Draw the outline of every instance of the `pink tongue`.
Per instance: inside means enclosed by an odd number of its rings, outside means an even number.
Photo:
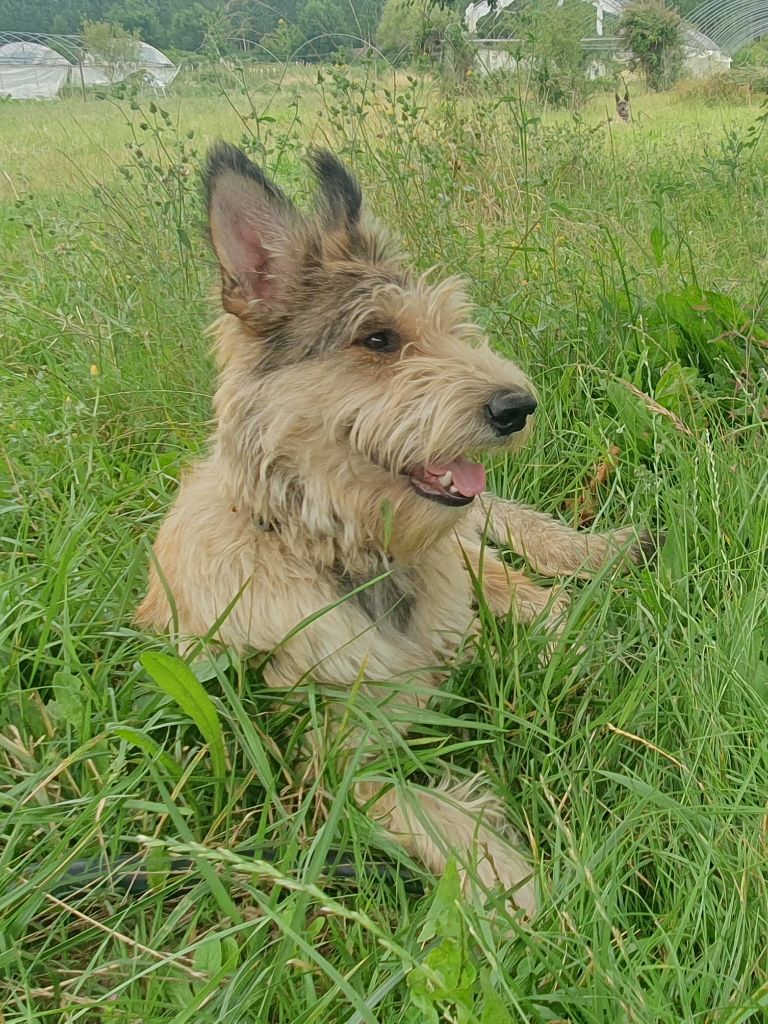
[[[427,472],[432,476],[439,477],[450,471],[453,476],[453,484],[463,496],[474,496],[482,493],[485,488],[485,469],[483,465],[469,460],[461,459],[438,466],[431,464],[426,467]]]

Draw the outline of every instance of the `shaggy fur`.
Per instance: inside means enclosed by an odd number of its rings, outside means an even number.
[[[148,592],[135,617],[141,626],[183,638],[206,637],[243,653],[273,651],[263,670],[269,684],[288,688],[306,676],[333,687],[359,687],[388,705],[386,715],[405,734],[413,708],[424,706],[466,637],[478,628],[477,587],[493,613],[530,622],[541,616],[555,635],[561,628],[567,595],[540,587],[504,563],[489,540],[523,555],[537,574],[583,576],[612,561],[639,562],[650,540],[629,529],[600,535],[577,533],[549,517],[482,491],[483,470],[468,454],[512,449],[524,441],[534,403],[526,375],[493,352],[476,327],[457,281],[431,284],[405,271],[384,231],[361,213],[361,189],[341,164],[328,153],[314,154],[313,167],[319,186],[319,210],[308,219],[239,150],[220,143],[209,156],[206,185],[211,240],[221,267],[223,314],[213,328],[219,365],[215,429],[210,456],[190,470],[156,541]],[[453,851],[465,866],[465,878],[489,888],[498,882],[527,914],[535,908],[530,866],[510,841],[501,807],[481,786],[451,783],[429,788],[366,780],[357,784],[355,798],[399,842],[438,874]],[[368,735],[365,749],[375,753],[378,740]],[[349,750],[363,741],[357,734],[346,739]]]

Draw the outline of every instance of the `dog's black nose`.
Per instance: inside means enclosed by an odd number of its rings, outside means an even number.
[[[533,396],[525,392],[518,392],[502,390],[495,393],[485,405],[484,410],[487,419],[496,434],[503,437],[519,431],[524,427],[527,417],[533,414],[537,407],[537,403]]]

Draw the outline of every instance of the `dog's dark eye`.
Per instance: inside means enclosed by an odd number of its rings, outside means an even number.
[[[372,351],[382,353],[392,353],[397,351],[400,346],[400,340],[397,334],[393,330],[384,329],[370,334],[360,339],[359,344],[363,347]]]

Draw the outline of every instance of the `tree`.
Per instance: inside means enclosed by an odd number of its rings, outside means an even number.
[[[172,12],[169,36],[171,46],[175,48],[188,51],[196,50],[203,45],[206,37],[206,19],[209,12],[199,3],[195,2],[188,6],[181,6]]]
[[[161,46],[167,45],[171,42],[164,31],[160,18],[160,4],[146,0],[116,0],[106,11],[104,19],[112,24],[123,26],[131,32],[137,33],[139,38],[145,41],[156,40],[156,45]]]
[[[245,49],[277,31],[277,46],[270,48],[289,56],[303,45],[299,55],[331,53],[338,48],[350,49],[372,40],[385,0],[33,0],[0,0],[0,25],[19,32],[36,33],[78,34],[84,22],[119,25],[160,49],[198,50],[206,40],[220,44],[222,50]],[[312,39],[317,41],[311,46],[304,46]]]
[[[632,55],[631,66],[642,70],[650,88],[656,91],[669,87],[679,75],[683,65],[682,20],[677,12],[669,8],[660,0],[633,0],[622,12],[619,23],[619,36]]]
[[[373,32],[380,12],[370,4],[353,4],[345,0],[306,0],[296,19],[296,32],[299,42],[307,44],[301,54],[327,55],[339,49],[349,50],[361,46],[370,38],[366,33]],[[368,17],[361,19],[360,14],[367,9]]]
[[[592,5],[586,0],[565,0],[561,6],[556,6],[547,0],[524,4],[515,23],[515,34],[521,41],[520,46],[523,54],[529,57],[532,70],[532,81],[540,99],[557,106],[575,104],[584,98],[587,87],[587,70],[592,58],[581,41],[593,31],[594,15]]]
[[[766,35],[746,45],[734,54],[733,59],[733,65],[736,67],[768,67],[768,35]]]
[[[104,22],[96,22],[84,21],[82,28],[83,41],[86,52],[99,63],[110,81],[120,80],[135,67],[140,55],[140,43],[138,31],[129,32],[121,26]]]
[[[299,36],[296,28],[288,24],[282,17],[278,23],[277,28],[261,37],[260,44],[265,54],[279,61],[288,61],[296,50],[299,43]]]
[[[255,41],[264,41],[264,37],[280,29],[282,23],[290,29],[295,29],[295,24],[299,11],[303,8],[305,0],[271,0],[271,2],[263,2],[240,4],[238,6],[247,21],[247,33],[249,38]]]
[[[553,0],[517,0],[513,5],[501,11],[493,10],[478,21],[477,37],[509,40],[508,50],[516,59],[523,61],[530,74],[530,81],[540,99],[555,106],[578,105],[590,89],[586,73],[593,58],[583,45],[583,38],[594,33],[594,10],[589,0],[566,0],[558,6]]]
[[[456,20],[456,16],[447,8],[439,6],[430,0],[387,0],[376,33],[376,43],[385,55],[394,60],[412,59],[424,55],[434,55],[441,47],[443,38],[450,25]]]

